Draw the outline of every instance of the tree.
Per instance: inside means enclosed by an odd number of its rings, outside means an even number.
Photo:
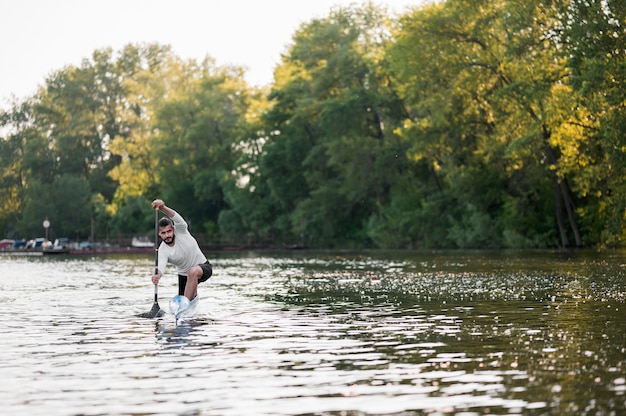
[[[251,93],[243,78],[242,69],[234,67],[218,67],[208,58],[199,64],[193,60],[172,65],[168,97],[156,107],[155,135],[150,145],[158,162],[157,175],[163,198],[186,214],[188,222],[197,222],[198,226],[212,229],[217,222],[220,210],[224,207],[223,181],[233,171],[236,158],[234,148],[242,139]]]
[[[275,83],[270,94],[270,108],[262,118],[266,135],[256,172],[249,182],[250,197],[266,201],[265,207],[273,213],[266,228],[302,244],[317,246],[340,245],[372,245],[367,228],[371,216],[376,216],[379,208],[387,203],[390,188],[403,169],[403,145],[393,133],[400,101],[387,86],[388,80],[382,60],[382,51],[389,32],[384,12],[370,5],[362,9],[340,8],[333,10],[327,18],[316,19],[300,28],[294,36],[292,45],[275,72]]]
[[[130,44],[126,46],[120,53],[118,64],[127,75],[122,81],[126,92],[125,96],[127,109],[125,134],[112,138],[109,148],[111,153],[120,158],[120,163],[108,172],[109,176],[118,184],[114,197],[109,206],[109,210],[116,216],[119,210],[125,210],[123,206],[128,202],[132,207],[136,200],[142,196],[149,198],[157,194],[158,185],[156,171],[158,161],[154,149],[151,143],[155,136],[155,126],[158,122],[156,112],[161,102],[168,96],[171,83],[176,79],[179,60],[172,52],[170,47],[153,44],[138,46]]]
[[[119,164],[120,158],[110,152],[108,147],[111,140],[126,133],[126,109],[125,90],[120,81],[126,76],[115,63],[111,49],[96,50],[92,56],[92,61],[84,60],[80,67],[69,66],[52,74],[46,81],[46,85],[38,94],[35,100],[36,125],[41,137],[45,139],[45,143],[36,144],[39,148],[49,149],[53,156],[54,167],[43,175],[36,175],[32,178],[43,182],[59,180],[65,176],[83,178],[89,185],[90,192],[95,197],[86,199],[87,211],[94,213],[90,202],[97,199],[97,194],[109,203],[112,199],[117,185],[109,176],[109,171]],[[95,218],[90,216],[83,225],[74,224],[74,230],[91,230]],[[100,229],[105,228],[105,224],[101,223],[95,226]],[[107,217],[100,217],[102,221],[107,221]],[[78,220],[85,219],[78,215]]]
[[[571,105],[578,109],[575,120],[571,124],[570,131],[581,139],[578,153],[583,155],[584,169],[578,168],[582,179],[578,184],[579,190],[591,203],[579,209],[584,220],[583,225],[594,244],[617,245],[626,239],[626,226],[624,214],[626,207],[626,156],[626,142],[623,133],[626,129],[626,121],[623,86],[626,82],[626,68],[624,56],[624,45],[626,14],[625,2],[609,0],[594,0],[586,1],[574,0],[562,6],[562,28],[560,40],[563,45],[561,52],[568,60],[568,65],[572,72],[571,85],[577,93],[577,100]]]
[[[444,210],[448,218],[445,235],[457,246],[512,245],[554,245],[554,233],[547,233],[542,224],[555,224],[561,246],[583,245],[575,209],[575,197],[570,187],[569,170],[562,168],[564,144],[556,142],[553,133],[570,120],[566,101],[553,92],[567,80],[566,64],[556,53],[558,45],[551,36],[558,24],[558,8],[544,2],[475,2],[456,0],[430,5],[407,14],[401,19],[394,44],[389,48],[388,56],[395,75],[397,89],[405,100],[410,115],[401,132],[414,142],[412,153],[414,160],[431,165],[436,189],[425,197],[423,208],[439,208],[426,202],[431,198],[448,201],[445,205],[465,207],[456,213]],[[554,220],[546,220],[546,209],[555,212]],[[533,229],[519,227],[520,219],[524,225],[537,224]],[[474,241],[464,240],[467,235],[477,236]],[[542,241],[535,240],[537,235],[544,235]]]
[[[0,175],[0,188],[6,197],[0,205],[0,221],[4,226],[5,234],[9,237],[16,237],[23,236],[24,221],[20,221],[23,213],[27,208],[28,200],[27,196],[29,183],[33,180],[37,180],[41,184],[50,184],[53,180],[54,164],[54,155],[48,144],[46,137],[39,129],[36,123],[36,112],[34,108],[34,100],[30,99],[20,103],[14,102],[11,109],[0,114],[2,131],[8,133],[0,141],[0,166],[2,167]],[[44,216],[36,220],[39,228]],[[36,191],[31,194],[36,196]]]
[[[84,178],[74,175],[64,174],[54,179],[53,184],[47,184],[35,179],[29,181],[29,185],[25,190],[25,200],[23,213],[20,219],[19,228],[23,236],[40,236],[43,232],[41,223],[47,218],[51,223],[51,236],[68,236],[72,238],[84,238],[90,236],[91,203],[90,205],[91,192],[88,182]]]
[[[81,176],[88,180],[93,194],[90,203],[109,209],[92,207],[96,230],[106,230],[109,215],[115,215],[124,201],[144,195],[154,194],[157,185],[154,167],[157,162],[149,143],[155,123],[155,109],[162,97],[166,95],[170,83],[169,65],[176,60],[169,47],[156,44],[138,45],[129,44],[116,54],[109,48],[94,51],[91,60],[84,60],[80,67],[68,67],[56,72],[47,80],[46,87],[39,95],[35,108],[39,130],[46,133],[49,148],[54,152],[56,164],[53,175],[71,174]]]

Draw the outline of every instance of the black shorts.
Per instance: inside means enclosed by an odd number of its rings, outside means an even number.
[[[199,283],[204,282],[209,279],[212,275],[212,266],[208,260],[205,263],[197,265],[202,269],[203,273],[202,277],[198,281]],[[179,295],[184,295],[184,291],[187,281],[187,276],[178,275],[179,285]]]
[[[209,279],[212,275],[212,266],[208,260],[204,263],[199,265],[203,271],[203,275],[202,276],[199,280],[199,282],[204,282]]]

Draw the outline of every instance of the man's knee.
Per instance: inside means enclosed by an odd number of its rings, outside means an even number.
[[[194,266],[188,270],[188,278],[194,279],[195,281],[199,280],[202,276],[203,274],[203,270],[198,266]]]

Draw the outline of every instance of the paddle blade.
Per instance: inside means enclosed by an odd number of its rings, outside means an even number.
[[[138,315],[141,317],[148,318],[162,317],[165,313],[163,310],[161,310],[159,305],[155,301],[152,308],[149,312]]]

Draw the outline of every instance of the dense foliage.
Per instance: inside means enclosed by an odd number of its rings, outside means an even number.
[[[182,61],[165,45],[129,45],[120,51],[98,50],[78,67],[68,66],[48,76],[38,93],[0,112],[0,227],[7,238],[38,236],[44,217],[52,222],[52,236],[105,239],[123,233],[146,232],[151,228],[149,201],[159,196],[185,215],[196,232],[229,242],[319,247],[451,248],[620,246],[626,236],[626,102],[623,87],[626,81],[626,5],[618,0],[489,0],[449,0],[422,5],[392,18],[386,11],[371,4],[333,9],[328,16],[307,22],[298,29],[275,72],[274,84],[260,90],[246,84],[242,68],[216,66],[212,59]]]

